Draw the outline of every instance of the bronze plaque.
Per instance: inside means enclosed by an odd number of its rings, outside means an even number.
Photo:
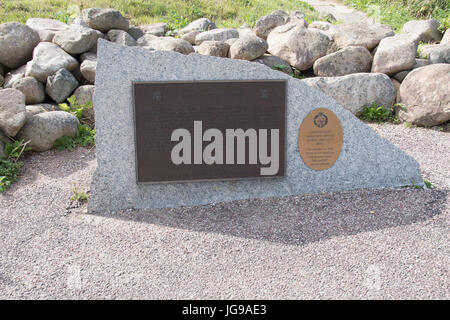
[[[137,82],[133,83],[135,104],[135,128],[137,171],[137,179],[138,183],[151,182],[172,182],[271,177],[283,177],[285,172],[285,99],[286,85],[284,80],[274,80],[266,81],[256,80],[254,81],[163,82]]]
[[[298,139],[299,152],[305,164],[310,168],[314,170],[325,170],[329,168],[335,163],[339,156],[342,148],[343,140],[343,131],[339,120],[335,114],[330,110],[326,108],[318,108],[308,114],[303,121],[300,127]]]

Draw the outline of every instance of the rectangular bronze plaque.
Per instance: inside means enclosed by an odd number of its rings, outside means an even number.
[[[134,82],[137,177],[137,182],[173,182],[205,180],[219,180],[249,178],[282,177],[285,173],[285,101],[286,83],[283,79],[266,81],[256,80],[252,81],[165,82]]]

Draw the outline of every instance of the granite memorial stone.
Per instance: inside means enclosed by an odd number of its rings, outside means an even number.
[[[332,99],[308,86],[301,81],[258,63],[192,54],[186,56],[175,52],[150,51],[139,47],[126,47],[99,40],[98,45],[98,62],[94,100],[96,127],[96,142],[97,166],[91,186],[91,195],[88,207],[88,212],[104,212],[124,210],[188,206],[244,199],[288,196],[309,193],[330,192],[362,188],[398,187],[412,184],[423,185],[418,162],[383,138]],[[285,133],[280,134],[280,141],[285,141],[285,166],[283,176],[263,177],[254,175],[250,178],[227,180],[225,174],[214,181],[161,182],[162,177],[151,183],[139,183],[136,141],[136,122],[143,119],[135,117],[134,84],[143,82],[178,83],[216,82],[225,81],[248,81],[256,83],[263,80],[277,81],[286,85],[286,114]],[[183,99],[174,89],[161,93],[161,99],[169,98],[179,102],[178,107],[189,106],[189,101]],[[173,137],[166,137],[172,148],[181,141],[179,137],[194,131],[194,123],[180,131]],[[214,111],[220,101],[210,87],[204,91],[212,94],[210,99],[203,99]],[[143,158],[147,166],[157,165],[159,159],[149,154]],[[175,162],[182,163],[184,153],[176,153]],[[192,109],[191,121],[202,122],[201,118],[193,117],[196,110]],[[151,111],[146,124],[152,123]],[[243,111],[249,106],[245,103],[241,106]],[[273,128],[278,124],[271,124],[267,129]],[[179,116],[174,112],[173,121]],[[149,135],[146,141],[152,141]],[[188,107],[185,114],[189,116]]]

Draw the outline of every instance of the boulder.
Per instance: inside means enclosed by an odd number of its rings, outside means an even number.
[[[233,59],[249,60],[250,61],[255,59],[263,55],[267,51],[268,47],[268,43],[261,38],[254,36],[245,36],[247,37],[240,38],[231,45],[230,50],[230,57]]]
[[[239,38],[241,38],[249,36],[256,36],[255,32],[249,26],[245,25],[243,26],[242,26],[237,29],[239,36]]]
[[[84,85],[79,87],[75,90],[73,94],[76,98],[77,102],[80,104],[85,104],[93,101],[93,97],[95,89],[95,85]],[[93,123],[94,123],[95,119],[94,120],[95,116],[94,109],[93,108],[89,109],[85,109],[83,113],[83,117]]]
[[[147,47],[151,41],[156,39],[159,38],[151,34],[144,34],[143,36],[138,39],[136,43],[138,46],[142,46]]]
[[[0,75],[0,91],[1,90],[2,90],[1,86],[2,87],[4,82],[4,78],[3,75]]]
[[[21,91],[9,88],[10,89],[6,89],[0,90],[0,128],[4,133],[10,137],[14,137],[19,131],[26,122],[26,118],[25,97]]]
[[[280,58],[279,57],[268,54],[264,54],[264,55],[252,61],[257,62],[263,64],[275,70],[281,71],[287,74],[292,75],[293,75],[293,72],[291,67],[287,62]]]
[[[230,45],[230,46],[234,44],[234,42],[235,42],[240,38],[232,38],[225,41],[225,42]]]
[[[40,104],[27,105],[26,107],[27,119],[36,114],[43,113],[41,112],[57,111],[61,111],[61,110],[57,104],[43,103],[38,103]]]
[[[393,78],[391,78],[392,85],[394,86],[395,92],[395,103],[400,103],[400,89],[401,83],[395,79]]]
[[[270,32],[277,27],[286,24],[287,20],[287,16],[282,14],[270,14],[260,18],[256,23],[255,30],[255,34],[259,37],[266,40]]]
[[[181,38],[182,39],[192,44],[193,45],[195,45],[195,38],[198,34],[202,32],[203,31],[197,30],[193,30],[183,35]]]
[[[416,69],[430,64],[430,61],[425,59],[415,59],[415,63],[412,69]],[[394,78],[401,83],[410,71],[411,70],[406,70],[408,71],[403,71],[399,72],[394,75]]]
[[[308,29],[299,25],[291,23],[275,28],[269,35],[267,39],[268,45],[268,52],[285,60],[292,66],[300,70],[306,70],[312,67],[316,60],[326,55],[329,39],[327,36],[314,29]]]
[[[399,34],[392,37],[388,37],[381,40],[379,44],[373,59],[372,72],[377,73],[384,73],[390,75],[406,70],[410,70],[414,65],[418,44],[418,40],[417,36],[409,34]]]
[[[112,9],[90,8],[82,10],[82,15],[83,19],[87,24],[90,28],[98,30],[102,32],[106,32],[112,29],[118,29],[126,31],[129,29],[129,21],[125,18],[122,15],[119,11]]]
[[[130,46],[134,46],[137,44],[135,39],[128,33],[126,31],[113,29],[109,30],[106,36],[107,40],[122,45]]]
[[[446,30],[440,43],[441,44],[450,44],[450,28]]]
[[[232,38],[238,38],[239,34],[237,30],[229,28],[218,28],[220,29],[215,29],[203,32],[197,35],[195,39],[195,43],[196,45],[200,45],[203,41],[225,41]]]
[[[441,124],[450,120],[450,93],[449,89],[450,77],[450,64],[434,64],[416,69],[410,72],[403,81],[400,87],[400,98],[404,108],[398,111],[399,118],[404,121],[408,121],[420,126],[433,126]]]
[[[175,51],[186,55],[194,52],[194,49],[190,43],[184,40],[178,38],[168,37],[159,37],[149,42],[148,47],[154,50],[161,51]]]
[[[429,56],[429,60],[431,64],[448,63],[450,63],[450,43],[448,44],[442,44],[438,45],[435,49],[430,51]]]
[[[27,63],[25,75],[34,77],[41,82],[45,83],[48,77],[63,68],[73,72],[78,66],[78,61],[59,47],[59,46],[53,43],[46,42],[42,42],[33,50],[33,60]]]
[[[139,27],[143,32],[145,34],[151,34],[158,37],[163,36],[164,36],[167,31],[168,27],[167,23],[153,23],[155,24],[151,24],[143,25]]]
[[[369,105],[374,102],[378,105],[389,109],[395,101],[395,89],[390,79],[387,75],[378,73],[358,73],[337,77],[318,77],[301,80],[310,86],[321,91],[341,104],[345,108],[355,114],[360,113],[364,107]]]
[[[74,19],[71,25],[75,25],[84,27],[89,28],[90,28],[88,24],[84,21],[82,17],[78,17]]]
[[[94,30],[90,28],[81,27],[77,26],[71,26],[69,29],[62,31],[56,33],[53,39],[53,43],[59,45],[62,49],[68,53],[73,55],[82,53],[90,50],[96,43],[99,37],[98,33]]]
[[[84,85],[79,87],[75,90],[73,94],[76,98],[77,101],[80,105],[85,104],[88,102],[92,102],[95,86],[93,85]]]
[[[403,27],[402,32],[407,33],[413,34],[418,36],[418,40],[422,42],[431,42],[438,41],[442,39],[442,34],[439,30],[440,22],[434,19],[430,19],[428,20],[414,20],[406,22]]]
[[[25,25],[15,22],[9,22],[7,23],[0,24],[0,64],[10,69],[14,69],[24,64],[31,59],[33,51],[40,41],[39,34],[31,28]]]
[[[349,46],[362,46],[369,50],[371,50],[376,47],[383,38],[394,36],[394,32],[390,26],[379,24],[368,24],[364,22],[355,22],[353,23],[348,23],[336,26],[336,31],[334,35],[334,40],[336,44],[339,48],[343,48]]]
[[[28,146],[32,148],[35,151],[44,151],[52,149],[55,141],[64,136],[69,136],[74,137],[77,135],[79,122],[77,118],[70,113],[63,111],[51,111],[49,112],[43,112],[29,117],[26,123],[18,135],[19,138],[29,142]]]
[[[132,26],[134,27],[130,27],[127,31],[135,40],[137,40],[145,34],[139,26]]]
[[[96,70],[97,66],[97,61],[95,60],[84,60],[81,65],[80,68],[81,73],[86,80],[93,84],[95,83]]]
[[[48,77],[46,87],[46,92],[55,102],[60,103],[66,100],[79,85],[79,84],[75,77],[66,69],[60,69],[53,75]]]
[[[308,25],[305,19],[305,14],[300,11],[293,11],[287,18],[286,23],[293,23],[306,27],[308,27]]]
[[[52,42],[54,36],[56,32],[63,31],[69,29],[68,25],[60,21],[52,19],[40,18],[30,18],[26,21],[26,25],[35,30],[39,35],[41,42]]]
[[[25,76],[26,66],[25,64],[17,69],[11,71],[6,74],[4,80],[4,88],[12,88],[14,82],[24,77]]]
[[[84,62],[86,60],[97,61],[97,54],[95,54],[97,53],[88,52],[81,54],[80,57],[81,62]]]
[[[197,53],[204,55],[214,56],[221,57],[227,57],[230,46],[225,42],[219,41],[204,41],[199,45],[197,49]]]
[[[24,94],[25,98],[25,104],[34,104],[43,102],[45,99],[45,90],[43,84],[37,80],[33,77],[25,77],[18,80],[13,84],[12,88],[20,91]]]
[[[194,30],[205,31],[216,29],[216,25],[210,20],[206,18],[200,18],[190,23],[185,27],[180,30],[179,29],[179,34],[182,35]]]
[[[336,27],[330,23],[329,22],[321,21],[315,21],[310,24],[309,24],[308,28],[315,29],[317,29],[321,31],[325,34],[332,40],[334,39],[334,36],[336,32]]]
[[[364,47],[352,46],[350,47],[346,47],[334,53],[325,56],[316,60],[313,66],[314,74],[321,77],[327,77],[342,76],[355,73],[365,73],[370,72],[372,61],[372,56],[368,50]]]

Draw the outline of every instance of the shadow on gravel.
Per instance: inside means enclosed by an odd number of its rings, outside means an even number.
[[[292,245],[302,245],[326,239],[422,222],[440,214],[444,210],[448,191],[441,190],[408,189],[361,190],[328,194],[308,195],[274,199],[263,199],[240,201],[197,207],[188,207],[173,209],[139,211],[105,216],[189,230],[198,232],[217,233],[239,237],[269,241]]]

